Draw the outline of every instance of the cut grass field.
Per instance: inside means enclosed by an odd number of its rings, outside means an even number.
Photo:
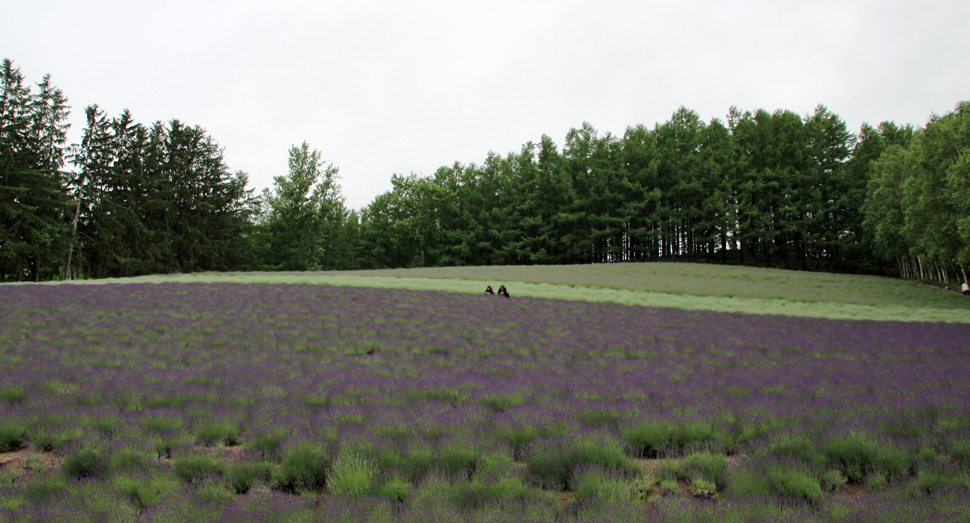
[[[437,290],[462,293],[481,293],[487,285],[507,284],[512,295],[577,301],[606,302],[657,307],[841,319],[866,319],[884,321],[919,321],[970,322],[970,301],[959,294],[909,280],[881,277],[686,263],[617,263],[612,264],[541,266],[495,266],[451,267],[362,271],[201,273],[98,280],[91,283],[144,282],[194,282],[295,283],[422,290]]]

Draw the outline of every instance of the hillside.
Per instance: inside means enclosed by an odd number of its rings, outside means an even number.
[[[177,281],[260,283],[302,283],[479,293],[488,285],[507,284],[512,295],[675,308],[796,316],[877,320],[970,322],[970,301],[959,294],[910,281],[892,278],[685,263],[620,263],[589,265],[455,267],[338,272],[295,272],[201,273],[98,280],[91,282],[144,281],[148,282]]]

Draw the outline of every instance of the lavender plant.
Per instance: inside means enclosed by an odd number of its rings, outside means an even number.
[[[584,520],[621,501],[610,493],[625,478],[641,478],[644,461],[667,457],[682,468],[636,488],[657,498],[654,512],[677,521],[678,514],[709,513],[684,495],[703,497],[725,521],[773,503],[805,520],[848,521],[869,508],[844,501],[847,488],[864,494],[873,504],[906,502],[949,517],[966,509],[959,496],[969,493],[970,355],[965,348],[970,326],[964,324],[833,320],[696,311],[526,298],[502,300],[440,292],[304,285],[165,283],[0,287],[0,451],[44,452],[62,465],[51,472],[28,471],[0,490],[0,519],[28,519],[67,511],[91,520],[100,507],[68,504],[82,491],[107,491],[146,522],[184,517],[215,520],[250,509],[253,514],[322,514],[295,496],[337,496],[327,488],[346,491],[328,509],[371,515],[359,499],[375,496],[391,511],[378,517],[404,521],[438,517],[485,521],[507,510],[520,516]],[[555,509],[541,491],[579,490],[583,483],[597,507]],[[610,481],[578,478],[576,470],[611,470]],[[682,495],[663,495],[662,481],[671,482]],[[507,468],[497,467],[496,456],[507,456]]]

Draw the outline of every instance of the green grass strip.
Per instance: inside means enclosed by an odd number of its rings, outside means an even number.
[[[524,296],[574,301],[611,302],[629,305],[757,314],[770,314],[837,319],[864,319],[882,321],[898,321],[951,322],[970,323],[970,312],[959,310],[897,305],[870,305],[849,303],[817,302],[756,298],[690,295],[647,291],[558,284],[505,281],[513,297]],[[431,290],[473,294],[481,294],[487,284],[497,288],[499,282],[464,278],[427,278],[380,276],[365,276],[323,273],[281,273],[258,272],[254,273],[201,273],[151,276],[120,279],[88,280],[84,283],[132,283],[201,282],[319,284],[345,286]]]

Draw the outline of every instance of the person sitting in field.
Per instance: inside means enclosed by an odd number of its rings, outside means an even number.
[[[486,295],[494,295],[494,292],[491,286],[489,285],[488,285],[484,293]]]
[[[970,297],[970,284],[969,286],[967,282],[964,282],[961,288],[963,293],[965,297]]]
[[[498,295],[508,298],[510,297],[508,292],[505,286],[501,284],[498,291]]]

